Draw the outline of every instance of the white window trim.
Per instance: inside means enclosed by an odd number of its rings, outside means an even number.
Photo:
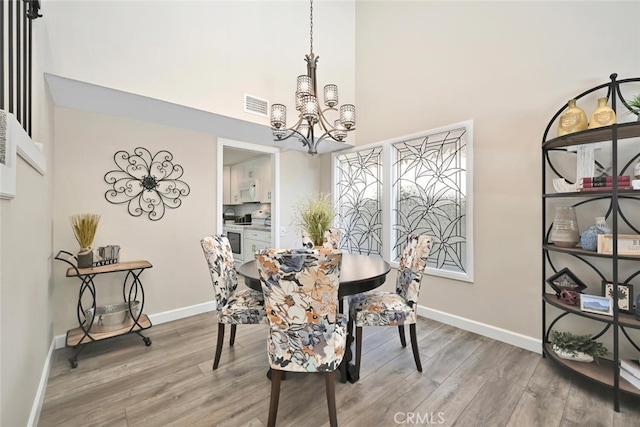
[[[467,158],[466,177],[467,198],[466,225],[466,251],[467,255],[466,272],[462,273],[426,267],[425,274],[473,283],[474,279],[474,246],[473,211],[474,207],[473,198],[473,120],[468,120],[444,126],[365,145],[361,145],[350,149],[332,153],[332,187],[336,188],[338,183],[337,156],[360,151],[382,147],[382,171],[383,177],[382,224],[390,224],[393,217],[392,194],[392,187],[389,183],[395,182],[395,172],[392,167],[394,161],[392,145],[398,143],[463,127],[467,129],[466,140],[466,154]],[[393,255],[392,246],[392,228],[388,226],[382,226],[383,257],[393,268],[398,268],[398,262],[392,259]],[[337,195],[334,195],[334,203],[337,202]]]

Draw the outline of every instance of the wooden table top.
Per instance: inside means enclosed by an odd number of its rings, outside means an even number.
[[[374,289],[382,285],[386,280],[386,276],[390,270],[390,264],[377,255],[370,255],[372,256],[357,254],[343,253],[340,275],[339,298],[352,295]],[[248,287],[261,292],[261,288],[256,259],[244,263],[239,269],[238,273],[243,276]]]

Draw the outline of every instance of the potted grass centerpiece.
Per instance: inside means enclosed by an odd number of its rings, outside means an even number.
[[[561,358],[571,360],[585,362],[591,362],[595,360],[598,364],[598,358],[605,355],[609,352],[602,343],[593,340],[591,335],[576,335],[569,332],[564,332],[552,331],[550,337],[550,342],[555,353]]]
[[[307,233],[309,238],[313,241],[313,246],[322,246],[325,233],[330,227],[336,215],[336,212],[332,204],[330,194],[319,192],[302,200],[295,208],[295,220],[302,233]]]
[[[77,256],[77,264],[78,268],[88,268],[92,267],[93,259],[93,253],[91,247],[94,240],[98,224],[101,216],[97,214],[78,214],[70,217],[73,233],[80,247]]]

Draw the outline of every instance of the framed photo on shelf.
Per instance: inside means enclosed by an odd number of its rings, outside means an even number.
[[[580,293],[588,287],[582,282],[578,279],[576,275],[567,268],[564,268],[553,275],[546,280],[546,281],[554,290],[559,297],[562,290],[566,290],[573,291]]]
[[[619,234],[617,239],[618,243],[618,254],[623,255],[640,256],[640,235]],[[613,234],[602,234],[597,236],[597,253],[606,254],[613,254]]]
[[[627,313],[633,313],[633,286],[625,284],[618,284],[618,307],[619,311]],[[614,295],[614,288],[612,283],[606,281],[602,281],[602,293],[604,297],[608,297],[613,299]]]
[[[611,298],[592,295],[586,294],[581,294],[580,299],[580,310],[586,312],[604,315],[613,316],[613,302]]]

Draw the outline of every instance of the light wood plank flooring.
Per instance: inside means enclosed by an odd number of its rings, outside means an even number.
[[[611,392],[606,388],[566,373],[539,355],[431,320],[420,319],[417,329],[423,372],[416,371],[410,347],[402,348],[395,327],[364,328],[361,380],[355,384],[336,384],[338,419],[340,426],[446,425],[467,426],[640,426],[640,401],[624,394],[620,413],[614,412]],[[38,426],[265,426],[271,385],[267,377],[266,326],[239,326],[235,346],[228,347],[228,327],[219,370],[211,371],[217,332],[215,314],[207,313],[156,326],[144,332],[154,341],[148,348],[139,336],[133,334],[87,345],[79,357],[79,367],[71,369],[67,360],[71,349],[56,350]],[[289,374],[282,384],[278,420],[278,426],[326,426],[328,422],[323,378],[315,374]]]

